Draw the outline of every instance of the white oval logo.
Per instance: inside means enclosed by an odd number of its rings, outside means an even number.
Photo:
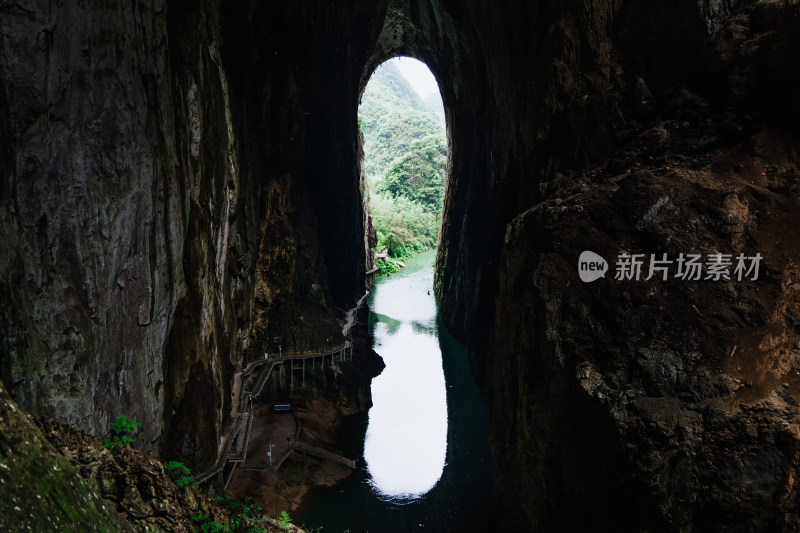
[[[604,258],[591,251],[583,251],[580,256],[578,262],[578,267],[580,279],[584,282],[592,282],[602,277],[605,277],[605,274],[608,270],[608,264]]]

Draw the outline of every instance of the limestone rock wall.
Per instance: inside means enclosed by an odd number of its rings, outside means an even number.
[[[800,363],[796,282],[798,235],[790,221],[795,211],[798,164],[795,99],[786,92],[798,90],[798,70],[785,62],[798,53],[790,36],[800,28],[796,3],[752,1],[709,13],[707,4],[604,2],[585,6],[553,8],[550,29],[528,48],[542,51],[541,62],[514,84],[528,93],[515,97],[509,120],[519,127],[518,147],[525,163],[518,175],[507,174],[517,195],[509,206],[521,212],[506,225],[497,265],[497,286],[486,372],[491,414],[496,519],[510,529],[565,530],[611,527],[620,530],[797,529],[796,480],[800,445],[797,374]],[[578,255],[588,249],[608,258],[613,279],[616,257],[623,252],[676,258],[679,253],[762,253],[766,261],[758,281],[729,282],[668,280],[580,282],[577,272]]]
[[[167,44],[166,4],[138,2],[90,7],[50,2],[23,4],[4,2],[0,8],[0,135],[2,142],[0,209],[0,295],[3,379],[25,409],[46,412],[73,426],[97,433],[106,432],[109,420],[120,413],[135,416],[143,423],[141,438],[148,447],[160,435],[165,401],[163,347],[173,323],[175,307],[186,291],[182,259],[187,220],[183,203],[184,176],[180,173]]]
[[[341,328],[334,319],[334,308],[348,308],[365,292],[365,273],[373,264],[363,183],[359,173],[357,120],[358,82],[364,59],[380,26],[385,5],[364,2],[333,5],[250,2],[243,5],[226,5],[223,56],[231,81],[236,137],[242,139],[241,158],[242,171],[252,186],[249,197],[262,199],[252,206],[259,213],[260,227],[259,255],[254,277],[255,289],[251,337],[252,353],[313,349],[341,342]]]
[[[175,200],[179,201],[183,240],[178,271],[182,273],[182,298],[175,304],[173,325],[163,341],[164,379],[164,424],[159,444],[162,457],[188,462],[198,470],[216,460],[218,439],[230,410],[231,377],[249,345],[250,317],[253,295],[253,272],[256,261],[263,211],[257,208],[258,196],[253,193],[254,187],[240,167],[240,142],[234,131],[230,82],[223,63],[222,15],[216,2],[186,2],[171,2],[167,7],[167,20],[173,113],[176,132],[173,142],[177,156],[176,170],[179,183]]]
[[[168,451],[190,459],[211,457],[224,410],[230,371],[247,340],[253,248],[257,225],[247,223],[225,75],[221,64],[219,14],[211,3],[143,2],[85,7],[70,3],[41,2],[29,4],[3,3],[0,51],[2,166],[0,273],[2,320],[2,377],[25,409],[45,412],[74,427],[98,434],[107,433],[109,421],[122,413],[141,422],[139,445],[149,449],[162,445],[169,431]],[[199,417],[190,425],[177,421],[188,412]]]
[[[287,349],[317,347],[338,332],[332,308],[349,306],[363,293],[366,260],[364,204],[359,191],[355,114],[359,76],[369,44],[380,27],[382,5],[304,6],[256,2],[238,5],[175,0],[86,6],[52,2],[0,4],[0,286],[2,378],[25,409],[45,412],[75,428],[102,435],[115,415],[124,414],[141,422],[138,445],[201,468],[215,459],[217,441],[229,409],[230,380],[235,367],[283,338]]]

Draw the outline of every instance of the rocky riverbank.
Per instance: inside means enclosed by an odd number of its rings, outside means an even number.
[[[277,515],[284,511],[292,514],[301,504],[305,496],[315,487],[328,487],[349,476],[352,470],[346,466],[304,455],[294,451],[283,463],[277,471],[269,470],[238,470],[228,488],[230,492],[240,499],[250,497],[269,513]],[[295,411],[303,429],[303,438],[334,448],[339,440],[339,422],[349,412],[347,408],[320,398],[312,400]]]

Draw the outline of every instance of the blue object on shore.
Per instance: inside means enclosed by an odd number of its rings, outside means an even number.
[[[273,408],[275,412],[276,411],[290,411],[290,404],[274,404]]]

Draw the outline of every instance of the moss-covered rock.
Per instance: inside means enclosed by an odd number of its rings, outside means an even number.
[[[23,413],[14,403],[0,383],[0,500],[0,531],[67,532],[132,532],[133,530],[120,514],[99,495],[97,489],[83,479],[62,454],[47,440],[28,414]]]

